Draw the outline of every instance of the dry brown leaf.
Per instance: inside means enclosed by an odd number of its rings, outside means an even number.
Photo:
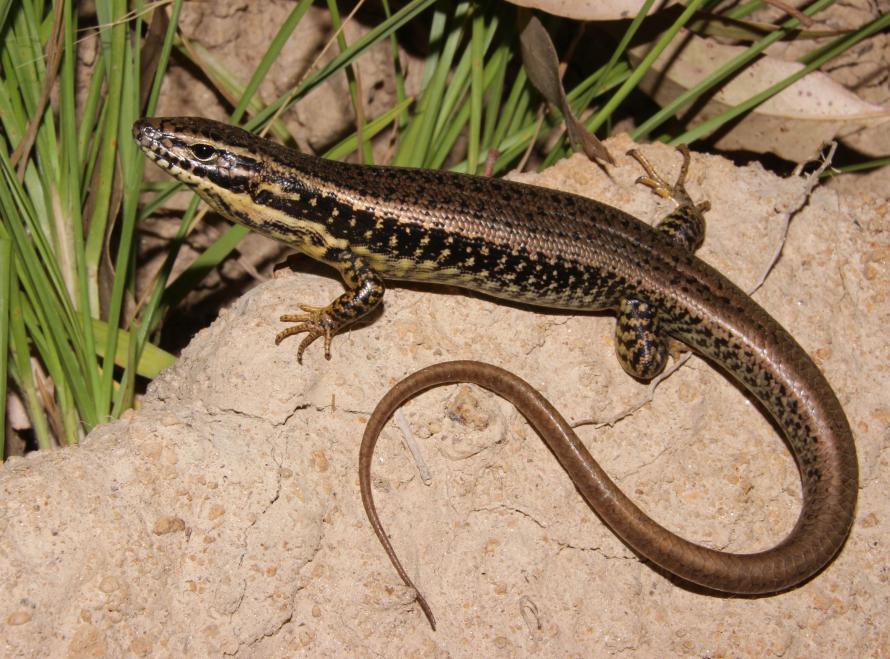
[[[532,9],[537,9],[556,16],[585,21],[598,21],[628,19],[636,16],[642,7],[644,0],[507,0],[509,3]],[[802,25],[809,26],[813,25],[813,20],[791,5],[780,0],[763,0],[765,2],[781,9],[787,13],[798,18]],[[682,4],[677,0],[668,0],[659,4],[653,4],[648,13],[650,15],[662,11],[667,7],[673,5],[682,8]]]
[[[627,19],[632,18],[638,14],[643,4],[643,0],[506,0],[512,4],[532,9],[537,9],[550,14],[577,20],[592,21]],[[663,4],[655,3],[649,13],[653,13],[674,2],[667,2]]]
[[[864,101],[823,73],[815,72],[808,75],[759,106],[735,123],[716,143],[719,148],[730,150],[742,149],[757,152],[771,152],[794,162],[810,159],[823,144],[833,139],[841,139],[890,120],[890,109]],[[724,45],[684,32],[662,54],[641,82],[641,88],[663,106],[693,86],[719,66],[744,51],[743,47]],[[801,64],[766,56],[753,63],[727,83],[690,117],[685,117],[693,126],[736,105],[803,68]],[[645,45],[629,50],[631,60],[637,65],[651,46]]]
[[[558,56],[547,31],[535,16],[530,16],[520,35],[520,41],[523,64],[531,82],[548,101],[558,107],[563,115],[569,140],[575,150],[583,151],[590,159],[598,159],[614,165],[614,161],[605,146],[592,134],[584,126],[573,114],[567,100],[560,76]]]

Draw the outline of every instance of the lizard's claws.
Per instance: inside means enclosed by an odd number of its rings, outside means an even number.
[[[646,176],[640,176],[635,183],[644,185],[650,188],[658,195],[666,199],[672,199],[680,205],[695,206],[685,188],[685,181],[687,177],[690,161],[690,153],[686,145],[676,147],[683,157],[683,161],[680,172],[675,183],[671,184],[655,171],[655,169],[642,153],[634,148],[626,153],[635,159],[646,172]],[[700,208],[702,212],[708,208]]]
[[[302,363],[302,357],[305,349],[319,337],[324,337],[324,351],[326,360],[331,360],[331,342],[337,328],[336,323],[330,312],[330,307],[318,307],[300,304],[299,308],[308,313],[304,314],[287,314],[280,317],[280,322],[292,322],[298,324],[281,331],[275,336],[275,345],[279,344],[287,337],[300,333],[306,333],[298,348],[297,357],[298,363]]]

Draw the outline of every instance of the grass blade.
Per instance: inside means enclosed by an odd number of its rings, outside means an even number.
[[[7,386],[9,375],[8,360],[9,354],[10,300],[13,275],[12,242],[5,235],[0,225],[0,461],[5,456],[7,392]]]

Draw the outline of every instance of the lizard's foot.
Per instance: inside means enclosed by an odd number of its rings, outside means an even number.
[[[324,337],[324,344],[325,358],[331,360],[331,354],[330,349],[333,336],[340,327],[332,313],[331,305],[324,307],[318,307],[300,304],[298,308],[308,313],[304,314],[287,314],[280,317],[280,322],[290,322],[298,324],[278,333],[275,338],[276,346],[289,336],[301,333],[306,333],[299,346],[297,356],[298,362],[302,364],[302,357],[306,348],[318,338]]]
[[[672,185],[657,173],[649,161],[638,151],[632,150],[627,153],[636,160],[646,172],[646,176],[639,177],[636,182],[648,187],[661,197],[672,200],[677,204],[676,208],[657,224],[656,228],[683,249],[693,252],[700,246],[704,238],[705,230],[704,212],[710,208],[710,203],[706,201],[695,204],[684,187],[690,163],[690,153],[684,144],[677,148],[683,156],[683,162],[676,182]]]
[[[659,174],[655,170],[651,163],[635,148],[626,153],[634,158],[646,172],[646,176],[639,177],[636,182],[651,188],[655,193],[664,198],[673,200],[681,206],[696,208],[700,212],[704,212],[710,209],[710,202],[704,201],[696,206],[685,189],[685,184],[690,163],[690,153],[686,145],[681,145],[677,147],[683,158],[681,169],[676,181],[673,185],[668,182]]]

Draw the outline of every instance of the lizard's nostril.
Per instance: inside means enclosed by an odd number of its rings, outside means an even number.
[[[150,119],[144,118],[134,122],[132,129],[133,138],[138,142],[144,139],[148,140],[152,140],[157,138],[159,131],[157,127],[153,125]]]

